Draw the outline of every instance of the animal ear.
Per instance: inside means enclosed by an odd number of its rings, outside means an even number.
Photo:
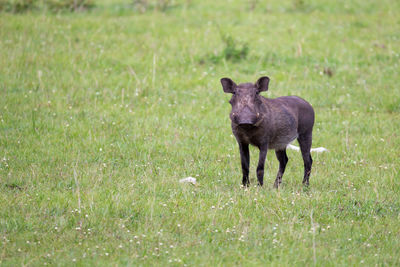
[[[265,76],[264,76],[260,78],[259,78],[255,85],[256,85],[257,90],[258,92],[267,91],[268,89],[269,81],[270,81],[269,77]]]
[[[224,92],[227,93],[234,93],[235,91],[236,86],[235,82],[234,82],[229,78],[222,78],[220,81],[222,85],[223,89]]]

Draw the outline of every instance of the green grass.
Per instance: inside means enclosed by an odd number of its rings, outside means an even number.
[[[0,13],[0,266],[85,265],[101,266],[128,265],[255,266],[260,265],[299,266],[400,265],[400,181],[399,177],[400,135],[400,91],[399,83],[400,25],[398,1],[258,1],[181,1],[163,11],[151,9],[143,13],[133,11],[128,2],[116,2],[103,0],[92,10],[81,13],[52,13],[36,11],[17,15]],[[270,89],[264,96],[298,95],[308,100],[316,110],[313,147],[324,146],[331,152],[315,155],[309,189],[301,187],[303,165],[300,153],[288,150],[289,163],[280,190],[271,189],[279,165],[273,152],[268,153],[264,188],[255,187],[255,169],[256,149],[251,150],[251,187],[247,190],[241,189],[241,174],[238,147],[230,131],[228,95],[223,93],[219,79],[227,76],[238,82],[255,81],[265,74],[271,78]],[[225,48],[219,29],[239,45],[248,44],[246,59],[227,60],[222,56]],[[177,180],[191,175],[198,179],[199,186],[182,185]],[[324,75],[324,67],[332,70],[333,76]]]

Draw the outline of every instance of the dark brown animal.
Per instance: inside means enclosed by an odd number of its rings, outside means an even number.
[[[301,98],[296,96],[286,96],[273,99],[269,99],[260,95],[260,92],[267,91],[270,79],[267,77],[261,77],[255,84],[251,83],[245,83],[237,85],[230,78],[222,78],[221,82],[224,92],[233,94],[230,103],[232,107],[230,115],[232,131],[239,145],[243,177],[242,182],[244,186],[249,186],[249,165],[250,161],[249,144],[258,147],[260,151],[257,171],[258,185],[263,186],[264,169],[265,161],[268,149],[274,149],[277,158],[279,162],[279,170],[274,185],[277,189],[282,181],[282,179],[288,159],[286,152],[287,145],[297,138],[301,150],[304,163],[304,173],[303,184],[309,185],[309,179],[311,171],[312,161],[310,151],[312,143],[312,131],[314,123],[314,111],[312,107],[308,102]]]

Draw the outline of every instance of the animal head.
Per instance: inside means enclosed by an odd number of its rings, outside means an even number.
[[[269,78],[265,76],[258,79],[258,80],[255,84],[251,83],[243,83],[238,85],[233,81],[229,78],[222,78],[221,81],[222,86],[225,93],[231,93],[232,97],[229,102],[232,106],[232,110],[230,114],[230,117],[233,123],[237,124],[244,127],[250,127],[254,126],[262,119],[260,114],[261,112],[262,99],[259,93],[268,90]]]

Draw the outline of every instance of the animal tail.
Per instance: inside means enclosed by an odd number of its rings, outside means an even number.
[[[320,153],[325,152],[329,152],[329,150],[323,147],[318,147],[316,148],[312,148],[311,151],[312,152]],[[287,149],[291,149],[296,151],[300,151],[300,148],[291,144],[288,144],[287,147]]]

